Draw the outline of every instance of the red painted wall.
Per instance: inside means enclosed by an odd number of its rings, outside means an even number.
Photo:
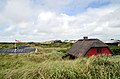
[[[98,48],[91,48],[86,55],[87,56],[89,56],[101,54],[111,54],[112,55],[111,51],[107,48],[99,48],[101,49],[101,53],[97,53],[97,49],[100,49]]]

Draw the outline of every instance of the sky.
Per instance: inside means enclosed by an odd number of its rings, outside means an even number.
[[[88,36],[88,38],[97,38],[103,40],[116,39],[120,39],[120,0],[0,0],[0,42],[7,41],[12,42],[16,39],[23,41],[36,42],[46,41],[58,39],[63,40],[67,40],[76,39],[74,40],[80,39],[84,36]]]

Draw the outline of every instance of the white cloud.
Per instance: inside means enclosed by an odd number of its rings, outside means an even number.
[[[41,12],[38,16],[39,19],[45,21],[47,21],[51,19],[54,15],[54,13],[48,12]]]
[[[0,25],[4,25],[6,22],[6,24],[5,28],[2,28],[4,32],[0,33],[1,39],[15,39],[17,38],[22,40],[35,41],[41,41],[53,39],[78,39],[84,37],[82,36],[87,36],[104,39],[109,38],[109,39],[115,37],[113,38],[118,38],[120,34],[119,29],[120,31],[120,20],[119,13],[120,15],[120,10],[119,6],[112,6],[115,4],[113,4],[99,8],[88,8],[85,12],[75,15],[71,16],[61,12],[57,12],[56,9],[60,10],[59,9],[58,7],[62,6],[63,7],[67,6],[71,4],[72,0],[68,1],[70,0],[64,1],[66,0],[57,0],[59,1],[53,0],[45,0],[43,1],[41,6],[36,9],[34,9],[33,5],[30,0],[18,0],[20,1],[14,0],[8,0],[4,10],[0,14]],[[89,0],[81,1],[77,0],[78,3],[75,4],[84,4],[80,6],[87,6],[87,5],[96,0]]]
[[[112,34],[108,31],[111,31],[109,24],[112,23],[107,20],[105,22],[106,17],[104,17],[110,14],[115,12],[116,14],[116,8],[103,8],[99,9],[88,9],[87,12],[74,16],[69,16],[65,14],[57,14],[50,12],[46,12],[44,13],[45,15],[49,13],[53,16],[51,18],[48,16],[49,19],[46,20],[48,21],[40,19],[44,17],[39,17],[37,21],[37,26],[36,24],[37,32],[40,33],[47,33],[49,37],[50,32],[51,33],[55,35],[56,33],[60,38],[63,35],[69,38],[70,34],[72,36],[74,33],[75,37],[72,38],[81,38],[82,36],[86,36],[86,35],[90,36],[94,36],[93,37],[97,35],[99,36],[100,35],[108,35]],[[117,29],[114,29],[114,33],[116,34]],[[76,36],[78,36],[79,34],[79,37]],[[41,13],[40,14],[41,16]],[[46,19],[46,16],[45,17]]]
[[[8,20],[12,21],[16,23],[24,21],[29,21],[27,20],[31,19],[32,13],[32,9],[30,7],[30,1],[28,0],[8,0],[6,5],[2,13],[2,17],[3,15],[5,19],[6,17],[6,20]]]

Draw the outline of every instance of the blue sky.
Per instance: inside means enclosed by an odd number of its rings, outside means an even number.
[[[92,2],[88,3],[90,4],[84,5],[80,5],[80,1],[79,3],[80,0],[75,1],[73,0],[69,6],[65,7],[64,6],[63,12],[66,14],[71,15],[75,16],[74,15],[84,12],[89,8],[99,8],[110,4],[111,1],[109,0],[96,0]]]
[[[83,37],[83,36],[87,36],[91,38],[98,38],[102,40],[108,40],[112,38],[115,39],[120,39],[120,15],[119,17],[120,11],[120,0],[0,0],[0,41],[13,41],[17,39],[24,41],[44,41],[58,39],[64,40],[67,39],[79,39]]]

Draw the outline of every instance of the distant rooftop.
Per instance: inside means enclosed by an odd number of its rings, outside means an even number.
[[[119,43],[120,41],[120,40],[112,39],[111,40],[103,41],[106,43]]]

